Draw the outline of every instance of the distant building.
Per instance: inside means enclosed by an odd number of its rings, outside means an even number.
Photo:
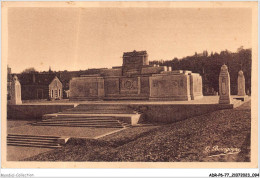
[[[62,84],[58,78],[57,76],[56,76],[49,85],[49,97],[51,100],[58,99],[62,99],[63,95]]]
[[[28,73],[26,74],[20,74],[18,77],[21,84],[21,90],[22,100],[33,100],[48,99],[53,100],[58,99],[62,99],[63,97],[63,86],[58,77],[54,74],[46,74],[32,73]]]

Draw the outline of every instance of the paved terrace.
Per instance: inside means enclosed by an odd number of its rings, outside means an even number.
[[[119,100],[111,101],[113,100],[108,100],[102,101],[104,100],[96,101],[71,101],[68,99],[59,100],[51,101],[45,101],[47,100],[39,101],[26,101],[22,104],[25,105],[47,105],[45,104],[51,105],[55,105],[59,104],[65,105],[69,105],[73,104],[75,106],[79,104],[135,104],[140,105],[144,104],[147,105],[151,104],[151,105],[155,104],[170,105],[174,104],[179,105],[188,105],[207,104],[218,104],[219,98],[219,96],[204,96],[203,98],[195,100],[185,101],[161,101],[141,100]],[[238,97],[235,95],[230,96],[233,98]],[[247,98],[250,99],[250,98],[251,97]]]

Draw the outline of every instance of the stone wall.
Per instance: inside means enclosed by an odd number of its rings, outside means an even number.
[[[148,99],[149,95],[149,78],[148,76],[144,77],[138,77],[140,76],[132,77],[126,77],[123,76],[119,77],[104,77],[104,89],[105,95],[104,99]]]
[[[103,77],[97,76],[82,76],[84,77],[79,77],[73,78],[70,82],[70,99],[74,100],[75,99],[79,100],[90,99],[103,99],[104,95],[104,81]]]
[[[106,97],[111,96],[119,95],[120,93],[119,86],[120,80],[119,82],[119,77],[107,77],[105,78],[104,79],[104,87],[105,85],[104,89],[105,93],[104,91]]]
[[[184,101],[191,100],[190,93],[190,76],[186,74],[179,74],[171,73],[173,74],[168,73],[164,73],[162,74],[156,74],[151,76],[150,79],[150,98],[148,99],[155,100],[169,100]]]

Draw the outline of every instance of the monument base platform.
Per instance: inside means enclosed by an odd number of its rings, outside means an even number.
[[[29,103],[21,105],[13,106],[11,107],[19,107],[19,109],[12,108],[12,115],[18,115],[19,113],[14,114],[16,110],[22,112],[27,113],[26,117],[33,118],[35,114],[33,111],[31,115],[26,111],[33,106],[34,110],[37,111],[42,110],[37,116],[42,112],[42,116],[48,113],[55,113],[46,115],[48,116],[52,116],[56,115],[60,117],[66,116],[67,117],[71,117],[80,118],[81,116],[88,117],[102,117],[112,117],[125,123],[133,125],[137,125],[143,121],[152,122],[167,123],[171,123],[219,110],[227,109],[231,109],[239,106],[245,102],[233,98],[237,96],[231,96],[232,104],[218,104],[219,96],[205,96],[202,98],[197,100],[185,101],[149,101],[135,100],[101,101],[80,101],[74,102],[66,100],[62,100],[58,103],[54,103],[50,101],[43,103]],[[56,109],[59,105],[59,113],[51,112],[50,111]],[[246,101],[250,100],[249,96]],[[43,110],[47,109],[48,112]],[[65,107],[61,107],[62,104]]]

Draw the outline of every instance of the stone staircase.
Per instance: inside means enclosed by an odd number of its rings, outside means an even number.
[[[60,115],[62,116],[53,117],[48,119],[44,119],[41,121],[40,122],[32,123],[32,125],[39,126],[54,126],[73,127],[90,127],[109,128],[120,128],[129,127],[130,125],[114,118],[112,117],[96,117],[82,116],[64,115]]]
[[[139,112],[137,111],[136,111],[131,108],[127,105],[113,104],[79,104],[79,105],[73,108],[69,109],[66,110],[61,113],[90,113],[107,114],[115,113],[120,114],[135,114]]]
[[[130,108],[129,106],[125,105],[98,104],[81,104],[71,109],[69,109],[59,113],[49,114],[44,115],[43,120],[39,122],[33,123],[31,125],[40,126],[49,126],[82,127],[86,127],[109,128],[122,128],[129,127],[139,121],[140,117],[141,117],[141,113]]]
[[[60,148],[61,146],[61,144],[65,144],[66,141],[65,141],[59,137],[49,136],[45,136],[27,135],[9,134],[7,136],[7,145],[10,146],[16,146],[31,147],[50,148]]]

